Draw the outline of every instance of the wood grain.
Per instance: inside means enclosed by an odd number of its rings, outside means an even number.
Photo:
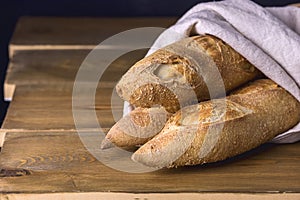
[[[264,145],[259,148],[235,158],[218,163],[203,166],[187,167],[175,169],[165,169],[147,173],[131,173],[123,172],[107,167],[100,162],[85,149],[76,132],[58,132],[10,132],[6,134],[6,138],[0,158],[0,167],[2,171],[0,179],[0,190],[5,193],[16,192],[28,193],[32,192],[36,193],[59,192],[123,192],[127,193],[176,192],[193,192],[200,193],[204,192],[231,193],[273,193],[278,194],[286,192],[291,193],[300,193],[299,171],[300,157],[298,151],[300,143],[285,145]],[[8,176],[9,172],[14,175],[14,170],[20,173],[16,176]],[[87,132],[87,137],[97,137],[97,135],[88,135],[92,132]]]
[[[146,49],[142,49],[126,53],[115,60],[111,60],[111,64],[107,65],[103,64],[108,60],[105,56],[96,50],[94,52],[98,59],[94,63],[87,61],[82,65],[83,61],[90,52],[90,50],[65,50],[53,51],[49,50],[41,51],[21,51],[16,53],[8,68],[4,88],[4,93],[5,99],[10,100],[13,98],[15,87],[21,85],[43,85],[47,87],[49,85],[59,85],[68,83],[73,86],[79,67],[83,70],[80,72],[85,74],[86,79],[80,80],[82,82],[91,82],[89,77],[92,76],[100,70],[104,71],[100,79],[101,87],[113,87],[124,73],[136,62],[144,56],[146,52]],[[109,51],[113,52],[113,50],[106,50]]]
[[[276,200],[280,200],[284,199],[291,200],[298,200],[300,195],[292,193],[270,194],[251,194],[229,193],[168,193],[153,193],[139,194],[109,192],[109,193],[100,192],[96,192],[82,193],[77,192],[75,193],[56,193],[34,194],[0,194],[0,200],[41,200],[39,199],[48,200],[58,200],[56,199],[65,200],[70,200],[68,199],[77,200],[87,199],[92,200],[149,200],[147,199],[164,200],[184,199],[193,200],[205,200],[209,199],[220,200],[256,200],[265,200],[269,199]]]
[[[18,22],[14,33],[10,43],[10,57],[13,57],[14,53],[19,50],[42,50],[49,49],[53,50],[72,49],[92,49],[101,42],[111,36],[120,32],[140,27],[168,27],[176,21],[176,17],[169,17],[149,18],[145,17],[135,18],[84,18],[46,17],[22,17]]]
[[[66,83],[62,83],[59,85],[52,85],[44,86],[38,85],[20,86],[16,88],[14,99],[10,104],[4,121],[1,128],[7,131],[16,130],[73,130],[77,127],[75,127],[72,108],[72,85]],[[103,127],[107,128],[112,126],[121,116],[121,112],[123,107],[123,101],[113,92],[113,88],[103,88],[99,86],[97,89],[95,96],[95,101],[94,106],[88,99],[87,93],[89,89],[82,91],[81,95],[78,99],[80,102],[79,106],[73,108],[75,110],[83,112],[82,123],[83,123],[82,128],[92,129],[99,127],[92,123],[91,124],[92,117],[89,116],[87,112],[95,110],[97,115],[99,124]],[[115,115],[116,119],[112,118],[114,117],[113,112]]]

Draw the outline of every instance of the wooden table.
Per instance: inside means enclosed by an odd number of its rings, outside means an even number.
[[[175,169],[164,169],[147,173],[127,173],[110,168],[100,162],[86,150],[79,137],[74,122],[72,112],[72,90],[77,71],[83,61],[88,54],[99,42],[112,35],[131,28],[150,26],[168,27],[177,19],[173,18],[61,18],[39,17],[22,17],[18,23],[10,45],[10,63],[7,73],[5,84],[5,98],[11,101],[7,114],[0,133],[0,144],[1,148],[0,159],[0,199],[76,199],[132,199],[136,200],[165,199],[265,199],[300,199],[300,143],[280,145],[267,144],[237,157],[218,163],[202,166],[186,167]],[[111,94],[115,83],[130,66],[145,55],[146,50],[139,50],[122,56],[113,62],[103,78],[103,84],[97,87],[95,109],[101,125],[106,132],[115,122],[111,110]],[[87,121],[84,130],[88,135],[99,130]],[[122,102],[118,99],[114,106],[116,110],[122,111]],[[92,105],[86,104],[83,109],[93,109]]]

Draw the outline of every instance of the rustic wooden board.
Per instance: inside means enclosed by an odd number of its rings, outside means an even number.
[[[16,28],[10,43],[10,58],[14,55],[15,51],[21,50],[60,49],[92,49],[101,42],[111,36],[120,32],[139,27],[168,27],[176,21],[176,17],[169,17],[149,18],[145,17],[135,18],[82,18],[50,17],[22,17],[17,24]]]
[[[50,129],[59,130],[73,130],[75,128],[72,110],[72,85],[66,83],[62,83],[58,85],[39,86],[41,85],[17,86],[14,99],[10,104],[4,121],[1,128],[9,131],[18,129],[19,130],[52,130]],[[82,91],[82,94],[79,99],[81,103],[80,103],[79,107],[74,107],[74,110],[88,111],[95,108],[98,118],[100,126],[107,128],[112,126],[115,122],[111,109],[113,109],[116,115],[120,117],[123,106],[123,101],[113,92],[113,88],[105,88],[98,86],[95,96],[95,107],[91,104],[87,102],[87,95],[85,95],[88,91]],[[96,128],[90,121],[91,117],[85,115],[84,122],[85,123],[82,127],[89,129]],[[120,118],[116,118],[117,121]]]
[[[259,148],[235,158],[223,162],[201,166],[177,168],[178,169],[164,169],[147,173],[132,173],[122,172],[108,167],[104,165],[92,156],[84,147],[76,132],[11,132],[6,134],[6,141],[2,150],[0,158],[1,177],[0,178],[0,191],[4,193],[18,192],[25,193],[70,192],[113,192],[136,193],[166,193],[170,192],[223,193],[250,193],[257,194],[261,193],[266,194],[295,193],[299,195],[300,189],[300,174],[299,170],[300,156],[298,152],[300,143],[283,145],[264,145]],[[98,137],[93,135],[89,135],[86,137]]]
[[[56,85],[68,83],[73,86],[78,71],[84,60],[90,52],[90,50],[59,50],[55,51],[49,50],[37,51],[30,50],[26,51],[20,51],[16,53],[9,66],[7,72],[4,89],[5,89],[4,94],[6,100],[11,100],[16,86],[23,85],[44,85],[46,86],[54,84]],[[83,73],[87,73],[87,79],[81,81],[85,82],[89,82],[88,74],[93,74],[98,68],[106,69],[100,80],[102,87],[113,87],[120,78],[134,63],[143,58],[147,50],[143,50],[137,50],[125,54],[112,61],[110,65],[104,65],[107,59],[105,56],[101,57],[102,55],[100,51],[95,50],[96,54],[99,52],[99,56],[96,63],[90,63],[87,67],[83,67]],[[112,52],[115,50],[107,50]]]
[[[11,62],[8,71],[5,85],[7,98],[14,98],[10,105],[6,118],[0,131],[0,194],[0,200],[5,199],[82,199],[210,199],[300,199],[300,173],[298,169],[300,164],[299,143],[286,145],[279,145],[267,144],[237,157],[222,162],[201,166],[187,167],[175,169],[167,169],[146,173],[139,174],[122,172],[105,166],[87,151],[78,136],[72,113],[72,91],[75,78],[79,66],[92,48],[104,39],[114,34],[131,28],[149,26],[168,26],[174,22],[175,18],[117,18],[113,19],[93,18],[74,18],[24,17],[19,21],[10,46]],[[95,97],[95,109],[88,101],[83,90],[81,110],[86,111],[96,109],[98,120],[105,132],[115,123],[111,111],[111,93],[116,82],[131,65],[145,54],[146,50],[132,52],[121,57],[113,62],[102,78]],[[98,137],[90,134],[100,132],[99,126],[94,126],[87,115],[81,131],[86,138],[95,143],[98,151]],[[118,114],[116,120],[120,117],[122,106],[121,100],[114,96],[114,107]],[[115,50],[116,46],[107,47],[107,51]],[[103,67],[101,60],[95,67]],[[90,84],[89,80],[83,80],[84,84]],[[116,164],[125,158],[117,158]],[[116,158],[108,153],[106,157]]]

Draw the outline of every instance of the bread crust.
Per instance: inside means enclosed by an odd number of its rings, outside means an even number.
[[[200,101],[211,99],[205,80],[208,79],[213,82],[220,77],[208,74],[210,71],[216,68],[220,73],[224,85],[219,85],[220,90],[219,92],[221,96],[223,86],[226,92],[236,88],[262,74],[241,55],[223,41],[211,35],[204,35],[191,37],[184,39],[158,50],[152,54],[136,63],[121,79],[117,85],[117,92],[120,97],[137,107],[149,107],[159,104],[165,107],[168,112],[174,113],[182,107],[196,103]],[[192,56],[189,52],[194,52]]]
[[[144,145],[133,154],[132,159],[145,165],[153,167],[175,167],[189,165],[195,165],[219,161],[240,154],[256,147],[270,140],[279,134],[291,128],[300,121],[300,103],[290,94],[271,80],[267,79],[260,79],[234,92],[224,100],[220,99],[215,102],[209,101],[204,102],[184,108],[183,112],[179,111],[172,117],[171,117],[162,131],[155,137]],[[226,113],[222,116],[222,102],[226,101]]]

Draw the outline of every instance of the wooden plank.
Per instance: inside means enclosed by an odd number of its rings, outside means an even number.
[[[86,150],[76,132],[10,132],[6,134],[6,141],[1,152],[0,161],[1,174],[0,181],[0,192],[5,193],[36,193],[59,192],[110,192],[133,193],[171,193],[175,192],[184,193],[242,193],[265,194],[300,193],[300,174],[299,170],[300,158],[299,151],[300,143],[281,145],[264,145],[252,151],[226,161],[202,166],[184,167],[173,169],[166,169],[145,173],[129,173],[110,168],[100,162]],[[86,132],[88,138],[96,142],[96,150],[98,145],[97,135],[89,135],[93,132]],[[115,159],[116,164],[124,158]],[[112,158],[109,152],[106,157]]]
[[[18,130],[74,130],[75,127],[72,108],[72,85],[67,83],[62,83],[59,85],[54,85],[42,86],[38,85],[20,86],[16,88],[14,99],[10,104],[4,121],[1,128],[7,131]],[[105,88],[98,86],[95,96],[95,108],[91,102],[87,101],[89,97],[86,95],[89,90],[88,89],[84,90],[78,100],[81,102],[79,106],[73,108],[76,111],[88,112],[93,109],[96,110],[99,123],[103,128],[111,127],[121,116],[123,105],[123,101],[113,92],[113,88]],[[90,129],[98,127],[92,122],[92,116],[82,113],[84,117],[82,123],[85,123],[80,127]],[[113,114],[117,117],[114,121]],[[112,107],[114,111],[112,114]]]
[[[70,200],[68,199],[77,200],[87,199],[92,200],[146,200],[150,199],[161,200],[175,200],[173,199],[182,200],[186,199],[191,200],[205,200],[209,199],[220,200],[266,200],[270,199],[275,200],[299,200],[299,194],[291,193],[269,194],[251,194],[229,193],[168,193],[158,193],[134,194],[122,193],[108,192],[110,193],[98,192],[81,193],[75,192],[77,193],[57,193],[35,194],[0,194],[0,200],[58,200],[56,199],[65,200]]]
[[[149,18],[145,17],[133,18],[92,18],[90,17],[82,18],[50,17],[22,17],[17,24],[16,28],[10,43],[10,58],[14,55],[15,51],[22,50],[37,50],[54,49],[58,50],[65,49],[91,49],[107,38],[120,32],[139,27],[168,27],[176,21],[176,18],[172,17],[159,17],[155,18],[153,17]]]
[[[16,129],[20,130],[57,129],[71,130],[75,128],[72,116],[71,104],[72,102],[72,87],[77,72],[81,64],[91,50],[81,50],[37,51],[33,50],[31,51],[18,51],[13,58],[8,69],[4,92],[6,100],[12,100],[16,86],[30,85],[27,87],[22,87],[18,89],[20,94],[17,101],[12,103],[10,107],[3,127],[7,127],[10,131]],[[93,32],[92,37],[98,34],[103,28],[98,29],[98,22],[110,22],[110,19],[103,19],[97,20],[89,19],[65,20],[61,18],[49,18],[48,22],[46,18],[36,18],[34,19],[25,17],[18,26],[15,35],[12,40],[13,44],[30,46],[31,42],[47,46],[46,50],[51,45],[59,45],[67,41],[73,41],[72,45],[84,45],[85,41],[84,38],[89,38],[89,34],[77,39],[68,35],[64,38],[60,37],[62,33],[69,29],[78,28],[78,24],[84,23],[89,27],[95,27],[98,32]],[[106,86],[110,89],[104,91],[104,97],[111,97],[110,93],[107,93],[121,76],[133,63],[143,57],[146,51],[142,50],[129,53],[120,57],[112,63],[104,74],[101,80],[101,87]],[[104,104],[96,105],[98,117],[101,119],[100,124],[105,127],[111,126],[114,122],[110,110],[110,101],[105,101],[110,99],[104,99]],[[104,68],[100,58],[101,61],[84,73],[91,72],[97,68]],[[129,20],[129,24],[135,26],[135,22],[141,23],[144,19]],[[103,94],[99,91],[97,98],[97,102],[102,101],[101,99]],[[120,30],[113,27],[106,33],[112,33]],[[27,40],[30,35],[36,30],[36,36]],[[89,122],[88,117],[86,128],[94,128]],[[95,109],[88,105],[83,105],[86,110]],[[118,28],[125,28],[128,24],[124,23]],[[55,41],[51,38],[56,35],[59,39]],[[151,24],[153,20],[147,19],[145,21]],[[117,109],[122,109],[120,101]],[[92,40],[91,44],[95,45],[96,40]],[[115,23],[120,20],[111,19]],[[41,29],[50,31],[43,32]],[[47,42],[54,41],[53,44]],[[1,134],[1,139],[5,135]],[[78,29],[82,30],[82,26]],[[84,34],[83,31],[79,35]],[[92,28],[88,32],[93,30]],[[0,144],[2,145],[2,139]]]
[[[77,71],[84,59],[88,54],[90,52],[86,50],[72,51],[32,51],[26,51],[18,52],[11,61],[8,68],[5,83],[10,84],[20,85],[25,84],[51,84],[55,83],[60,82],[74,81]]]
[[[73,85],[78,71],[87,55],[89,54],[90,50],[65,50],[53,51],[49,50],[39,51],[21,51],[16,53],[8,68],[4,88],[4,95],[6,100],[12,100],[16,85],[44,85],[46,86],[54,84],[62,84],[67,82],[72,85]],[[144,57],[146,50],[137,50],[125,54],[114,60],[109,66],[105,65],[107,58],[100,53],[96,63],[84,62],[89,64],[89,66],[84,68],[83,73],[87,73],[87,76],[92,75],[100,68],[105,69],[105,71],[100,80],[103,87],[104,86],[113,87],[120,78],[135,62]],[[85,82],[89,82],[90,78],[86,78]],[[110,52],[114,50],[106,50]],[[98,52],[96,49],[94,52]]]

